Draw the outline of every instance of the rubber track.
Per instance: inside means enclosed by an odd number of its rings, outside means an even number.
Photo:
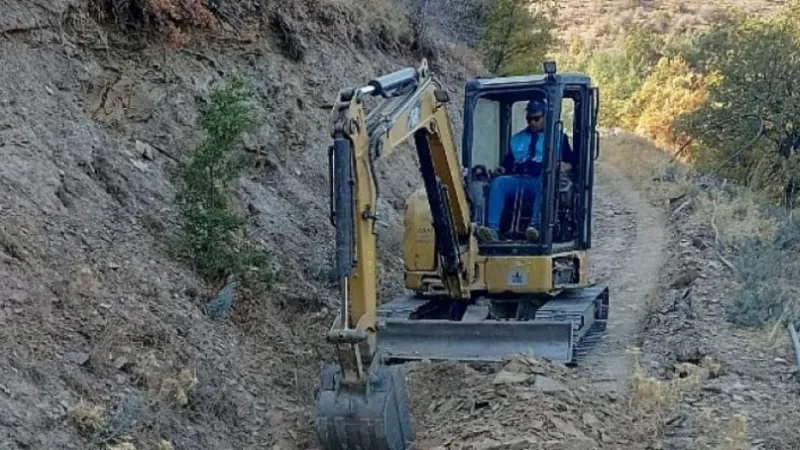
[[[573,348],[573,360],[572,364],[579,365],[592,350],[597,343],[601,340],[605,332],[607,325],[607,320],[597,319],[590,328],[588,332],[584,336],[582,340],[578,341],[578,345]],[[576,330],[574,334],[576,341],[578,338],[578,331]]]
[[[567,316],[573,321],[574,326],[573,333],[574,340],[577,344],[573,348],[573,361],[569,364],[578,366],[602,338],[607,327],[608,317],[608,308],[606,307],[603,311],[601,318],[596,318],[591,326],[581,339],[578,325],[582,319],[581,315],[571,314]],[[602,307],[603,297],[595,299],[595,303],[600,302]]]

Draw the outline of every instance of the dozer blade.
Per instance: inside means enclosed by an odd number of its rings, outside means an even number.
[[[366,392],[356,387],[345,386],[339,383],[339,365],[335,364],[327,366],[323,374],[322,385],[317,400],[316,432],[323,449],[328,450],[408,450],[414,440],[414,432],[407,400],[403,370],[401,366],[385,366],[376,361],[367,376]]]
[[[525,322],[505,321],[463,322],[444,320],[404,320],[390,319],[385,322],[385,327],[380,330],[377,344],[381,353],[391,360],[474,361],[498,362],[511,355],[529,355],[557,362],[571,362],[573,351],[573,327],[571,321],[529,321]]]
[[[602,336],[608,316],[608,287],[602,284],[588,287],[565,292],[531,311],[525,306],[519,317],[497,318],[489,310],[500,311],[504,308],[498,305],[513,303],[507,300],[499,302],[496,308],[491,307],[492,300],[485,299],[469,306],[459,320],[441,319],[442,311],[448,309],[447,300],[432,300],[411,296],[400,298],[379,307],[377,345],[379,354],[392,363],[412,360],[497,362],[514,355],[527,355],[560,363],[576,364]],[[521,297],[515,301],[525,304],[527,300]]]

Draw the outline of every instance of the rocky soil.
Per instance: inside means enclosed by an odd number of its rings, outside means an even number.
[[[329,140],[326,106],[338,89],[420,60],[400,19],[368,13],[354,2],[299,1],[262,11],[226,5],[219,15],[229,21],[212,36],[195,34],[178,49],[120,33],[113,22],[99,22],[92,1],[0,0],[0,146],[3,156],[0,175],[0,449],[85,449],[127,444],[146,449],[169,444],[174,449],[314,448],[312,405],[321,362],[330,357],[321,334],[331,321],[330,246],[333,238],[328,219],[326,150]],[[181,163],[202,139],[196,120],[210,89],[234,75],[245,76],[256,89],[261,128],[244,138],[240,151],[249,156],[250,166],[237,185],[236,207],[255,224],[256,241],[271,252],[282,279],[267,293],[243,292],[234,302],[231,315],[213,321],[203,312],[221,286],[206,286],[186,265],[168,256],[165,239],[175,228],[174,181]],[[417,185],[417,170],[407,153],[400,152],[378,166],[384,174],[382,210],[387,233],[399,228],[398,201]],[[452,89],[454,118],[458,122],[458,86],[479,69],[452,48],[440,47],[432,64]],[[398,279],[399,246],[382,234],[382,270]]]
[[[463,365],[443,365],[415,364],[409,367],[409,379],[415,416],[420,427],[418,447],[434,450],[456,449],[508,450],[537,448],[555,450],[571,450],[600,448],[639,449],[646,448],[633,433],[635,419],[627,413],[623,398],[611,393],[597,392],[577,374],[563,367],[527,358],[511,359],[500,369],[478,369]],[[434,385],[430,380],[439,380]]]
[[[690,373],[699,374],[695,386],[673,393],[674,409],[665,425],[663,449],[718,448],[786,450],[800,448],[800,387],[797,372],[797,361],[786,327],[752,329],[734,325],[729,320],[729,305],[742,292],[732,274],[738,262],[736,255],[729,254],[715,245],[714,214],[702,200],[708,195],[718,196],[716,189],[695,181],[688,189],[671,187],[673,202],[667,207],[671,231],[669,258],[659,279],[664,290],[652,305],[650,315],[644,323],[640,341],[642,354],[640,363],[646,372],[662,379],[685,377]],[[683,192],[690,195],[676,200]],[[670,185],[669,179],[658,182]]]

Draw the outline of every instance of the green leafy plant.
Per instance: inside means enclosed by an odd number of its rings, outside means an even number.
[[[207,106],[202,113],[199,123],[208,136],[183,169],[177,200],[183,221],[179,233],[180,253],[191,262],[195,270],[210,281],[217,283],[232,276],[236,278],[268,282],[273,279],[269,255],[248,242],[246,234],[247,221],[230,208],[229,199],[230,186],[245,166],[245,161],[234,156],[235,145],[242,134],[255,126],[254,109],[248,101],[253,94],[250,88],[240,79],[212,92]]]

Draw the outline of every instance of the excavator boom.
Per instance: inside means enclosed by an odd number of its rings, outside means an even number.
[[[336,265],[341,287],[341,310],[328,335],[328,340],[336,345],[339,364],[329,367],[323,376],[323,388],[318,399],[317,430],[324,448],[404,449],[413,438],[402,386],[402,374],[397,367],[384,366],[376,354],[376,222],[379,218],[378,204],[379,186],[374,169],[375,159],[387,155],[403,142],[412,137],[416,146],[434,227],[441,280],[452,298],[469,299],[469,265],[463,261],[463,245],[470,237],[469,205],[461,173],[449,116],[445,105],[450,97],[429,74],[424,60],[420,68],[408,68],[370,81],[367,86],[342,90],[337,97],[331,116],[334,143],[329,150],[330,173],[332,196],[331,217],[336,229]],[[380,97],[384,100],[367,115],[363,104],[371,97]]]

